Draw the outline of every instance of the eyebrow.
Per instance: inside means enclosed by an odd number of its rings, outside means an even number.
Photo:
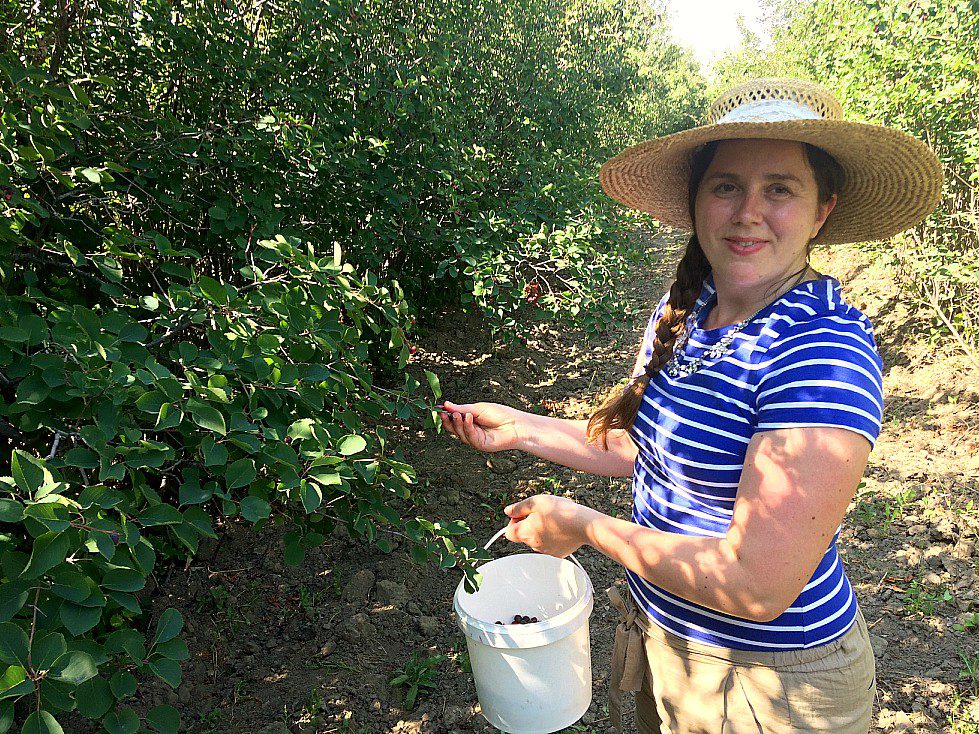
[[[799,178],[792,174],[776,173],[768,173],[763,176],[768,180],[785,181],[790,181],[801,184],[802,182]],[[726,172],[720,172],[709,175],[706,180],[722,179],[741,180],[737,174]]]

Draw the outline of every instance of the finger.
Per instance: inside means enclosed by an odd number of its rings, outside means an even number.
[[[447,400],[444,400],[442,405],[444,409],[453,413],[463,413],[472,410],[472,405],[466,404],[457,404]]]
[[[453,413],[452,418],[455,433],[462,442],[471,447],[473,446],[471,440],[467,434],[465,424],[464,415],[461,413]]]
[[[477,446],[481,444],[480,438],[477,434],[477,428],[474,423],[474,418],[472,413],[465,413],[463,416],[463,429],[471,446]]]
[[[522,542],[519,536],[520,522],[518,521],[511,520],[507,526],[504,535],[510,542]]]
[[[530,498],[520,502],[509,505],[504,508],[504,513],[514,521],[518,522],[528,516],[532,512],[534,499]]]

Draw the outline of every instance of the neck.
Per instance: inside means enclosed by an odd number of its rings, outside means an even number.
[[[701,326],[705,329],[714,329],[738,323],[751,317],[799,284],[806,281],[818,278],[820,274],[808,266],[804,272],[784,285],[778,290],[771,294],[764,293],[762,298],[751,298],[751,294],[739,293],[715,281],[716,301]]]

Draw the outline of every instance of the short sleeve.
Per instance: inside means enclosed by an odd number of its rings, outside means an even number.
[[[880,432],[883,412],[882,363],[868,321],[841,315],[825,315],[803,323],[795,324],[773,342],[766,355],[755,397],[757,431],[793,427],[828,426],[847,429],[863,435],[873,447]]]

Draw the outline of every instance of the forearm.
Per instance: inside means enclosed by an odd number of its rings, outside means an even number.
[[[587,444],[585,439],[588,420],[563,419],[521,412],[518,430],[519,439],[517,448],[549,461],[580,471],[605,476],[632,476],[636,455],[636,446],[624,430],[611,430],[608,435],[608,451],[604,450],[603,443]]]
[[[690,601],[714,610],[747,619],[767,621],[779,615],[786,605],[785,599],[795,594],[779,593],[779,588],[745,566],[728,538],[688,536],[664,532],[605,515],[594,510],[585,510],[582,531],[586,543],[657,586]]]

